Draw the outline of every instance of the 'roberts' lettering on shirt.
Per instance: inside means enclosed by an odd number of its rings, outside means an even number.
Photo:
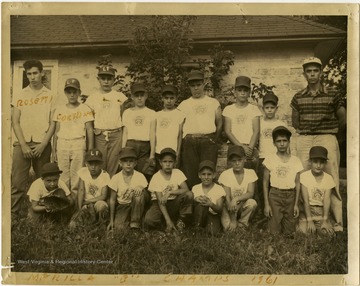
[[[56,121],[73,121],[78,120],[82,118],[90,117],[92,116],[92,112],[90,111],[84,112],[78,111],[71,114],[58,114],[56,119],[58,120]]]
[[[30,106],[34,105],[38,105],[47,104],[51,102],[52,98],[52,96],[41,96],[41,97],[26,99],[18,99],[16,103],[16,107]]]

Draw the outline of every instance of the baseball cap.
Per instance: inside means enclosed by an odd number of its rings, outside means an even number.
[[[187,80],[188,82],[194,80],[204,80],[204,73],[199,70],[191,70],[188,76],[188,80]]]
[[[278,98],[275,94],[271,93],[267,93],[263,98],[263,106],[266,103],[270,102],[275,104],[276,106],[278,103]]]
[[[137,159],[137,155],[135,149],[131,147],[126,147],[122,148],[119,154],[119,158],[120,160],[122,159],[129,158],[133,158]]]
[[[291,131],[286,128],[287,127],[281,126],[277,126],[272,132],[272,137],[274,141],[276,137],[280,134],[284,134],[289,136],[290,138],[292,134]]]
[[[98,75],[110,75],[115,76],[115,73],[117,70],[111,66],[107,65],[103,65],[99,67]]]
[[[41,177],[43,177],[47,175],[50,175],[61,174],[62,172],[59,168],[57,163],[45,163],[42,167],[40,173]]]
[[[137,92],[146,92],[146,88],[144,84],[140,83],[134,83],[131,87],[131,92],[134,96]]]
[[[314,146],[310,149],[309,153],[309,157],[310,159],[314,159],[316,158],[321,159],[328,160],[328,151],[325,147],[319,146]]]
[[[162,87],[161,94],[163,95],[164,93],[168,93],[177,94],[177,90],[175,86],[171,85],[166,85]]]
[[[251,79],[249,77],[245,76],[238,76],[235,81],[235,87],[244,86],[250,89],[251,87]]]
[[[209,160],[204,160],[206,161],[202,161],[199,165],[198,171],[200,172],[202,169],[207,168],[211,169],[214,173],[216,169],[214,162],[213,162]]]
[[[80,82],[75,78],[71,78],[66,80],[64,90],[69,87],[70,87],[80,90]]]
[[[171,148],[163,148],[165,149],[161,150],[160,154],[160,158],[161,158],[165,155],[171,155],[175,157],[176,159],[176,151]]]
[[[244,158],[245,156],[245,152],[243,147],[242,146],[234,145],[233,145],[228,148],[228,152],[227,157],[228,159],[232,157],[230,156],[236,155],[240,157],[240,158]]]
[[[92,149],[90,150],[86,153],[85,160],[88,162],[93,161],[97,161],[101,162],[103,161],[102,156],[102,154],[100,150],[96,149]]]
[[[316,57],[308,57],[310,58],[306,58],[303,62],[303,67],[304,69],[306,65],[311,64],[315,64],[320,65],[321,68],[322,64],[322,63],[320,59]]]

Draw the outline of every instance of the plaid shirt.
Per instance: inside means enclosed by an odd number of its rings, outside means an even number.
[[[344,102],[339,94],[334,90],[327,90],[322,86],[316,93],[314,97],[308,89],[308,87],[295,94],[290,104],[291,107],[299,113],[299,134],[337,134],[338,130],[338,120],[336,116],[337,110],[342,106],[344,106]]]

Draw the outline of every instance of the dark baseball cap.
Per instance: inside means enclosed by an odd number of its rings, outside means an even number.
[[[215,163],[214,165],[214,162],[213,162],[209,160],[205,160],[203,161],[199,164],[198,172],[199,170],[199,173],[202,169],[207,168],[211,169],[214,173],[216,169]]]
[[[129,158],[133,158],[137,159],[137,155],[135,149],[131,147],[126,147],[122,148],[119,154],[119,158],[120,160],[122,159]]]
[[[328,160],[328,151],[325,147],[321,146],[314,146],[310,149],[309,154],[309,158],[312,159],[319,159]]]
[[[166,85],[162,87],[161,93],[162,95],[166,93],[171,93],[175,95],[177,94],[177,90],[175,86],[171,85]]]
[[[87,162],[96,161],[102,162],[103,161],[102,156],[102,154],[100,150],[96,149],[93,149],[89,150],[86,154],[85,159]]]
[[[199,80],[204,80],[204,73],[199,70],[191,70],[188,76],[188,80],[186,81],[190,82],[188,81]]]
[[[233,145],[228,148],[227,158],[229,159],[232,157],[230,156],[236,155],[240,157],[240,158],[244,158],[245,156],[245,151],[243,147],[238,145]]]
[[[52,175],[61,174],[62,172],[59,168],[57,163],[45,163],[42,167],[40,173],[41,177],[47,176],[48,175]]]
[[[176,151],[171,148],[163,148],[165,149],[161,150],[160,154],[160,158],[162,158],[166,155],[172,155],[175,159],[177,155],[176,156]]]
[[[74,78],[70,78],[66,80],[64,90],[67,88],[71,87],[76,89],[80,90],[80,81],[79,83],[78,79]]]
[[[107,65],[103,65],[99,67],[98,75],[108,75],[115,76],[115,72],[117,71],[114,67]]]
[[[249,77],[245,76],[238,76],[235,81],[235,88],[238,87],[242,86],[246,87],[250,89],[251,87],[251,79]]]
[[[263,105],[265,105],[265,104],[270,102],[277,106],[278,102],[278,98],[275,94],[271,93],[267,93],[263,98]]]
[[[292,134],[290,130],[289,130],[284,126],[277,126],[272,132],[272,137],[274,141],[278,135],[283,134],[286,136],[291,137]]]
[[[144,84],[142,83],[134,83],[131,87],[131,91],[132,95],[134,95],[138,92],[146,92],[146,88]]]

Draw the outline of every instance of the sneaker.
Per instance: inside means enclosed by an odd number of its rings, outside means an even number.
[[[176,224],[176,227],[179,232],[182,233],[185,228],[185,223],[180,219],[179,219]]]

